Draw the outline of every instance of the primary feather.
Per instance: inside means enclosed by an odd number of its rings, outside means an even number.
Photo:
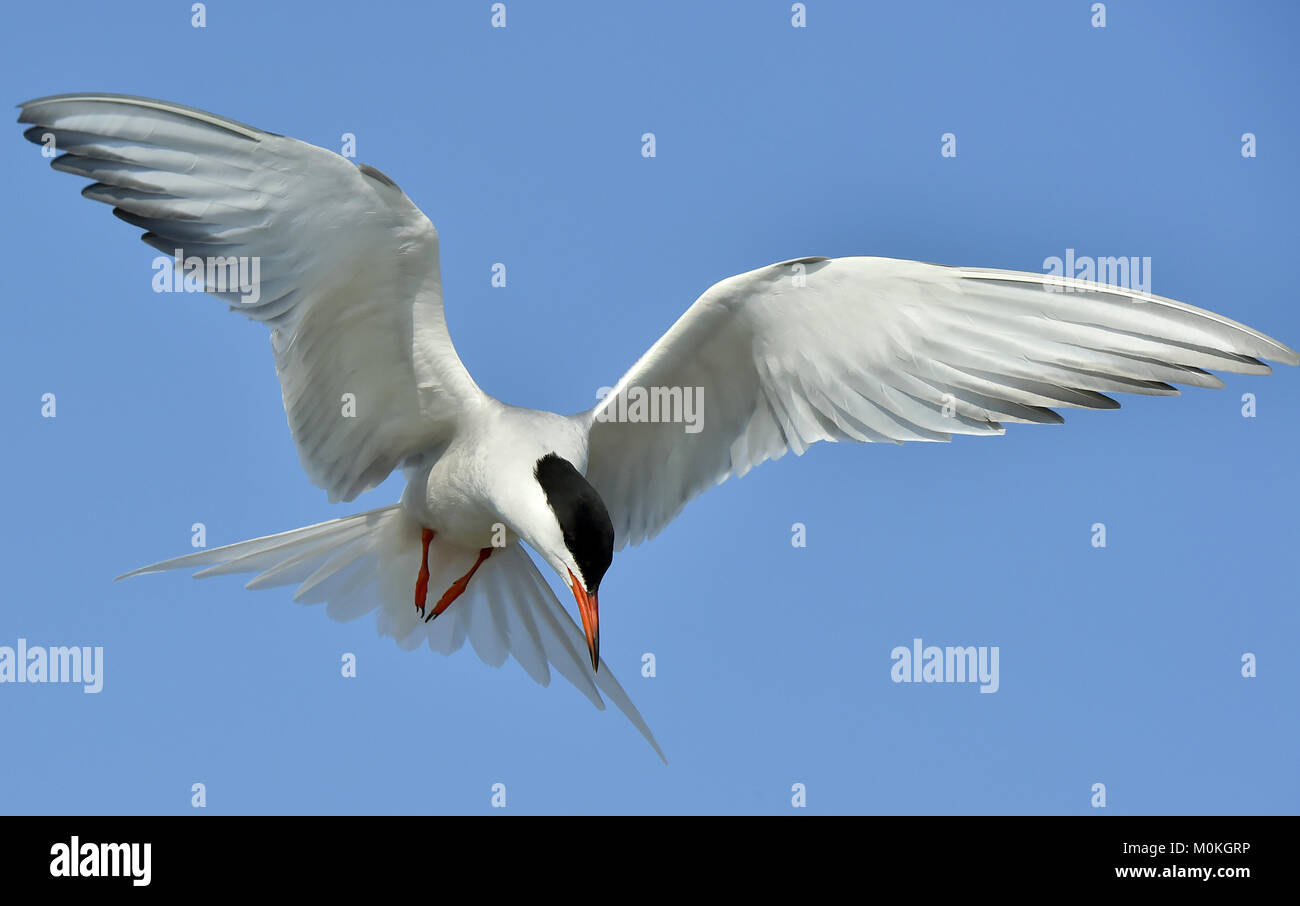
[[[144,241],[169,255],[180,249],[186,257],[258,258],[261,279],[255,293],[209,290],[241,314],[268,325],[288,421],[306,473],[335,500],[349,501],[383,481],[404,460],[446,440],[466,410],[482,404],[484,397],[454,351],[443,313],[437,233],[429,219],[385,176],[324,149],[180,105],[129,96],[98,94],[47,97],[22,104],[19,122],[34,124],[24,134],[38,144],[49,134],[62,155],[52,162],[53,168],[97,180],[82,192],[87,198],[112,205],[117,216],[144,230]]]
[[[621,379],[601,404],[579,417],[590,429],[588,479],[604,499],[615,526],[618,547],[655,536],[691,499],[719,482],[792,450],[799,455],[816,441],[948,441],[955,434],[1003,434],[1003,423],[1060,423],[1054,408],[1117,408],[1109,393],[1177,395],[1174,385],[1223,386],[1207,369],[1253,374],[1269,373],[1261,358],[1298,365],[1296,351],[1244,325],[1183,303],[1119,287],[1018,272],[944,266],[884,258],[796,259],[731,277],[709,288]],[[620,394],[632,388],[700,388],[702,430],[692,434],[676,423],[602,419]]]

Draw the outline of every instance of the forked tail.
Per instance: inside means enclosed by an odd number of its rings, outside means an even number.
[[[142,567],[117,578],[202,566],[194,577],[257,573],[245,586],[251,590],[297,584],[293,600],[308,604],[326,603],[326,613],[337,621],[351,621],[377,610],[378,629],[408,651],[423,643],[446,656],[461,648],[467,638],[483,662],[500,667],[511,655],[538,684],[549,686],[552,666],[603,711],[603,691],[629,719],[666,763],[665,757],[648,726],[604,661],[594,676],[590,668],[583,633],[563,607],[527,553],[517,544],[495,551],[483,564],[463,595],[436,620],[425,623],[414,607],[414,583],[420,563],[421,527],[397,504],[318,524],[187,555]],[[473,564],[477,551],[451,545],[436,536],[429,549],[429,587],[432,600]]]

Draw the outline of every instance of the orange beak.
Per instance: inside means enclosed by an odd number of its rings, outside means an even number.
[[[588,595],[582,583],[569,571],[571,589],[577,602],[591,657],[593,672],[598,671],[599,657],[599,637],[598,600],[595,594]]]

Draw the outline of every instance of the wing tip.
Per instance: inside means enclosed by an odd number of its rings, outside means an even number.
[[[1262,357],[1267,360],[1291,366],[1300,365],[1300,353],[1283,343],[1269,336],[1260,334],[1259,338],[1265,340],[1269,348],[1267,352],[1257,353],[1257,357]]]

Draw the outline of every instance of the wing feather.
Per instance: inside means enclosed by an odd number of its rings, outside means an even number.
[[[20,122],[34,124],[23,134],[36,143],[54,135],[57,170],[95,180],[81,194],[113,207],[118,217],[146,231],[144,241],[171,257],[204,259],[203,288],[245,316],[268,325],[288,421],[305,472],[335,500],[350,500],[381,482],[405,460],[448,439],[463,412],[486,398],[465,370],[448,335],[442,303],[437,234],[432,224],[392,181],[373,168],[354,165],[330,151],[188,107],[145,98],[100,94],[51,96],[21,104]],[[240,286],[223,285],[219,259],[247,262],[249,280]]]
[[[798,455],[818,441],[896,442],[949,440],[954,434],[1002,434],[1004,423],[1061,423],[1055,408],[1117,409],[1111,394],[1178,395],[1176,385],[1222,387],[1208,369],[1249,374],[1268,374],[1264,359],[1300,365],[1297,353],[1268,336],[1213,312],[1126,288],[1010,271],[951,267],[880,258],[809,259],[789,261],[732,277],[711,287],[631,369],[602,403],[584,415],[589,431],[588,479],[601,495],[613,519],[618,547],[654,536],[699,492],[792,449]],[[635,389],[674,388],[701,392],[699,431],[690,432],[681,423],[619,421],[616,398]]]

